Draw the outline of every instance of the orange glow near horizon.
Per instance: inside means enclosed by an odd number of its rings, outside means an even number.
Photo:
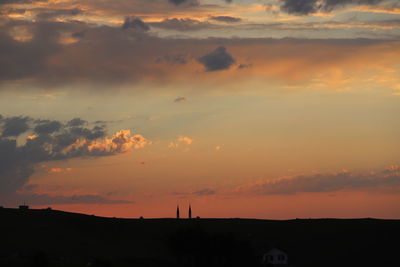
[[[400,213],[395,203],[399,203],[400,197],[394,194],[385,195],[379,194],[373,194],[362,192],[334,192],[327,194],[308,194],[277,196],[270,196],[228,199],[216,196],[180,200],[172,197],[155,199],[146,204],[141,202],[129,204],[95,204],[51,205],[53,209],[82,213],[90,215],[109,217],[132,218],[138,218],[142,216],[145,218],[175,218],[176,205],[180,206],[182,218],[186,218],[189,201],[192,207],[194,217],[207,218],[247,218],[283,220],[301,218],[365,218],[396,219],[400,219]],[[49,206],[44,205],[40,205],[33,208],[46,208]]]

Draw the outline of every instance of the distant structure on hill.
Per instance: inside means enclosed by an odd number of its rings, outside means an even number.
[[[21,205],[19,207],[20,210],[28,210],[29,208],[29,206],[25,204]]]
[[[277,248],[273,248],[269,250],[264,254],[263,253],[262,264],[264,266],[288,266],[288,256],[286,252],[280,249]]]
[[[192,211],[191,206],[189,203],[188,214],[188,219],[191,219],[192,217]],[[177,205],[176,214],[176,219],[180,219],[180,212],[179,205]]]

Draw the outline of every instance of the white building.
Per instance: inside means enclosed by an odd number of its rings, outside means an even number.
[[[264,254],[263,255],[262,260],[262,264],[265,266],[283,266],[288,265],[288,256],[286,252],[280,249],[276,248],[273,248],[269,250]]]

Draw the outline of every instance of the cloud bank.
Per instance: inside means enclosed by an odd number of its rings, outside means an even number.
[[[380,69],[393,67],[399,59],[395,52],[400,51],[400,43],[395,41],[359,39],[351,40],[336,39],[320,40],[253,38],[211,38],[205,39],[183,38],[161,38],[151,33],[151,27],[170,27],[181,30],[202,27],[210,23],[186,19],[169,19],[156,23],[147,23],[137,17],[128,16],[119,26],[99,25],[73,20],[38,20],[34,22],[26,20],[8,19],[0,22],[0,65],[8,67],[0,69],[0,90],[10,90],[13,86],[49,88],[69,87],[74,88],[76,84],[81,88],[90,87],[98,90],[116,86],[133,85],[148,82],[162,84],[180,81],[192,81],[194,77],[200,83],[209,81],[210,74],[224,82],[229,72],[222,71],[229,69],[237,62],[253,66],[244,72],[242,68],[232,71],[230,81],[251,75],[266,78],[271,78],[285,81],[299,79],[307,80],[321,70],[328,70],[332,65],[334,69],[350,70],[365,69],[377,66]]]
[[[287,194],[305,193],[332,192],[342,190],[355,191],[382,188],[391,189],[400,187],[400,166],[394,165],[378,172],[373,172],[366,174],[357,174],[345,171],[337,173],[327,174],[303,175],[274,179],[240,187],[238,191],[245,192],[249,192],[260,195]]]
[[[343,7],[346,5],[365,5],[372,6],[380,3],[386,0],[282,0],[281,10],[290,14],[305,15],[320,12],[329,12],[337,8]]]

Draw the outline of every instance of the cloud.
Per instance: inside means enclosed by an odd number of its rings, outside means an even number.
[[[349,4],[356,5],[375,5],[386,0],[282,0],[282,4],[280,8],[281,10],[290,14],[305,15],[315,13],[320,11],[329,12],[337,8],[342,7]]]
[[[28,117],[12,117],[8,118],[2,118],[0,142],[0,194],[13,194],[28,182],[35,169],[38,164],[51,161],[64,160],[82,157],[94,157],[109,156],[124,153],[134,149],[141,148],[151,143],[141,135],[132,135],[130,130],[120,130],[110,137],[106,137],[106,131],[105,126],[82,127],[83,120],[77,118],[65,123],[58,121],[42,120],[38,120]],[[25,143],[21,144],[17,143],[17,138],[22,139],[22,134],[27,136]]]
[[[62,124],[58,121],[40,120],[35,123],[37,123],[34,129],[34,133],[38,134],[39,135],[44,135],[53,133],[57,131],[59,131],[62,126]]]
[[[3,124],[1,128],[1,136],[4,137],[8,137],[17,136],[25,132],[29,129],[29,127],[28,123],[30,119],[28,117],[24,117],[18,116],[20,117],[14,117],[6,118],[2,120]]]
[[[87,123],[88,122],[79,118],[73,118],[75,119],[71,119],[67,124],[69,126],[75,127],[82,126],[86,125]]]
[[[215,195],[218,192],[214,189],[210,188],[205,188],[197,190],[193,191],[179,192],[174,192],[171,194],[185,197],[190,197],[194,196],[199,197]]]
[[[216,194],[216,191],[212,189],[208,188],[204,188],[206,189],[203,189],[192,192],[193,195],[199,196],[203,196],[212,195]]]
[[[175,140],[177,141],[170,142],[168,145],[169,148],[174,149],[178,148],[181,145],[179,144],[191,145],[194,141],[195,140],[189,137],[184,136],[180,136]]]
[[[191,145],[193,143],[194,139],[184,136],[180,136],[177,140],[177,141],[182,142],[188,145]]]
[[[231,65],[235,63],[235,59],[228,53],[227,52],[225,47],[221,46],[220,46],[210,53],[198,58],[198,61],[202,64],[203,64],[207,71],[216,71],[229,69]]]
[[[198,5],[198,1],[196,0],[168,0],[168,2],[173,4],[177,6],[180,5],[194,5],[194,6]]]
[[[242,19],[238,17],[226,16],[214,16],[210,17],[211,20],[220,21],[218,22],[232,23],[236,23],[242,21]]]
[[[187,64],[188,62],[188,60],[187,55],[183,54],[176,54],[174,55],[166,55],[163,57],[157,59],[156,62],[158,63],[165,62],[169,63],[173,65],[176,64]]]
[[[243,64],[239,64],[238,69],[242,69],[251,68],[252,66],[252,64],[245,64],[241,63]]]
[[[81,195],[59,196],[55,195],[39,194],[25,193],[23,194],[19,193],[12,196],[8,201],[10,203],[18,203],[22,199],[30,205],[51,205],[74,204],[122,204],[133,203],[132,201],[124,200],[116,200],[107,198],[100,195],[90,194],[85,195]]]
[[[168,144],[168,148],[175,149],[179,147],[179,144],[176,142],[171,142]]]
[[[176,97],[178,98],[174,99],[175,104],[176,103],[183,102],[187,100],[185,97]]]
[[[139,31],[143,31],[145,32],[150,30],[150,27],[139,18],[130,17],[126,17],[124,22],[122,26],[122,29],[126,29],[130,28]]]
[[[142,148],[150,143],[141,135],[136,135],[132,136],[130,130],[120,130],[114,134],[111,138],[106,137],[103,139],[97,140],[83,139],[77,140],[72,144],[64,149],[64,153],[69,154],[69,153],[76,154],[78,151],[78,155],[99,156],[103,156],[124,153],[129,151],[134,148],[135,149]]]
[[[324,40],[312,39],[228,38],[207,38],[203,39],[187,38],[162,38],[152,35],[150,31],[121,29],[120,25],[114,27],[74,21],[30,21],[9,19],[4,24],[0,23],[0,64],[8,67],[0,69],[0,91],[13,90],[13,88],[32,88],[43,87],[48,89],[67,88],[93,88],[97,90],[106,90],[115,86],[135,88],[137,84],[151,82],[163,84],[192,81],[194,77],[201,83],[208,83],[210,74],[205,72],[201,73],[199,68],[204,67],[208,72],[230,68],[234,62],[251,62],[254,66],[247,71],[215,72],[215,77],[223,82],[231,82],[252,75],[262,78],[275,79],[286,82],[311,80],[316,75],[321,76],[321,72],[335,71],[339,69],[345,72],[360,73],[369,69],[381,70],[395,67],[399,59],[398,54],[400,47],[397,41],[361,39],[330,39]],[[75,38],[77,42],[67,45],[59,42],[64,35]],[[297,24],[292,27],[314,28],[320,26]],[[210,53],[209,52],[223,44],[229,48],[229,54],[223,46]]]
[[[290,194],[316,192],[330,192],[342,190],[348,190],[352,191],[376,188],[384,187],[389,188],[396,187],[400,187],[400,168],[398,165],[394,165],[378,172],[373,172],[366,174],[357,174],[345,171],[328,174],[302,175],[274,179],[246,186],[240,187],[239,191],[256,193],[261,195],[280,194]]]
[[[82,14],[83,12],[81,9],[77,8],[73,8],[69,9],[46,9],[40,10],[40,12],[36,15],[37,19],[43,19],[41,20],[52,19],[61,17],[65,17],[76,16]]]
[[[47,173],[59,173],[72,171],[72,169],[70,168],[52,168],[48,170]]]
[[[5,9],[0,10],[0,16],[3,15],[9,15],[14,14],[21,15],[26,13],[26,9],[18,8],[7,8],[9,9],[3,8]]]
[[[170,19],[166,19],[160,22],[155,22],[149,23],[152,27],[178,31],[194,31],[206,29],[211,28],[213,25],[207,22],[204,22],[197,20],[186,18],[182,18],[180,19],[176,18],[172,18]]]
[[[36,2],[46,2],[49,0],[1,0],[0,3],[0,5],[17,4],[30,4]]]

